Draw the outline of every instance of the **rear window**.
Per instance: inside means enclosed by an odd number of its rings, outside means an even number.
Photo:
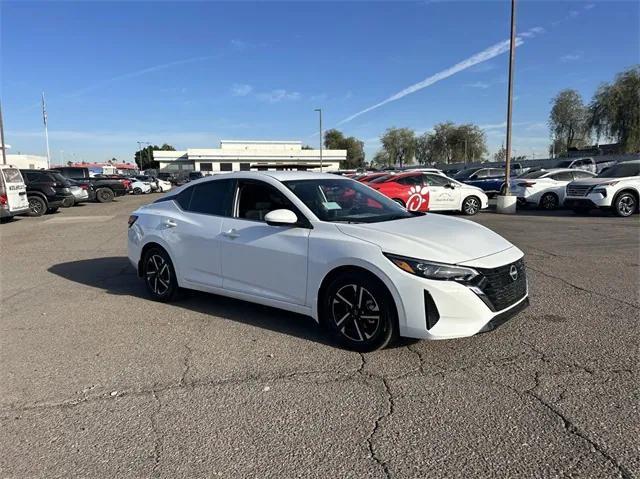
[[[546,170],[539,170],[530,172],[527,173],[519,176],[519,178],[529,179],[533,179],[542,177],[542,176],[547,174],[549,172]]]
[[[1,170],[3,174],[6,183],[23,183],[23,178],[19,170],[15,168],[7,168]]]

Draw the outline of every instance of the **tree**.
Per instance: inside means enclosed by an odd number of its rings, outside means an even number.
[[[313,150],[314,148],[308,145],[303,145],[302,148],[302,150]]]
[[[612,84],[605,83],[600,86],[596,92],[589,107],[589,125],[599,141],[601,136],[613,139],[621,144],[623,151],[629,153],[640,151],[640,66],[636,66],[618,74]]]
[[[494,153],[493,158],[495,162],[505,162],[506,156],[506,149],[503,144],[500,149],[499,149]]]
[[[382,167],[389,166],[390,161],[389,160],[389,156],[386,150],[382,149],[378,151],[377,151],[372,161],[372,165],[375,166]]]
[[[549,122],[549,126],[553,137],[557,142],[556,154],[563,154],[570,148],[584,145],[589,136],[588,115],[588,111],[584,104],[581,96],[577,91],[570,89],[566,89],[561,91],[552,101],[553,106],[550,113]]]
[[[347,150],[346,160],[342,162],[341,167],[348,169],[358,168],[364,166],[365,159],[364,148],[364,143],[353,136],[349,137],[345,137],[343,133],[336,129],[330,129],[325,132],[324,137],[324,146],[328,149],[342,149]]]
[[[431,163],[445,163],[480,158],[487,153],[486,140],[486,135],[477,125],[469,124],[456,125],[450,122],[435,124],[433,132],[427,132],[417,138],[416,157],[417,161],[422,164]]]
[[[134,156],[135,162],[138,166],[140,170],[153,169],[159,169],[159,163],[153,159],[153,150],[170,151],[175,151],[174,147],[166,143],[159,147],[156,145],[150,145],[145,148],[141,150],[136,151]]]
[[[398,128],[392,127],[387,129],[381,139],[382,146],[388,155],[390,164],[398,164],[401,168],[404,164],[413,162],[416,152],[416,139],[414,131],[408,128]]]

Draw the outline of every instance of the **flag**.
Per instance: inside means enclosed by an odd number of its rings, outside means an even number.
[[[44,92],[42,92],[42,109],[44,126],[46,127],[47,125],[47,116],[45,100]]]

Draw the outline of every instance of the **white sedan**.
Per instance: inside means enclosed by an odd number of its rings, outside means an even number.
[[[536,206],[542,209],[551,210],[555,209],[564,204],[566,185],[577,179],[593,178],[595,173],[583,170],[562,168],[546,169],[541,169],[527,173],[511,180],[512,185],[511,190],[512,196],[517,196],[519,204],[524,204]]]
[[[528,305],[528,287],[522,251],[488,228],[467,220],[428,213],[411,213],[385,196],[356,181],[330,174],[280,171],[276,172],[239,172],[211,177],[176,188],[173,193],[135,211],[129,218],[128,257],[145,283],[151,298],[160,301],[174,300],[182,287],[228,296],[308,315],[327,325],[337,341],[354,350],[368,351],[384,347],[397,336],[432,339],[464,337],[495,328]]]
[[[483,209],[488,208],[488,197],[484,191],[480,188],[459,182],[442,174],[426,173],[423,180],[429,189],[429,211],[458,211],[468,215],[474,215]]]
[[[131,193],[135,195],[151,193],[152,189],[150,183],[137,180],[133,179],[131,183]]]

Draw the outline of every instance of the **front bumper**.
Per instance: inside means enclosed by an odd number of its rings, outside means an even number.
[[[607,207],[611,206],[611,198],[598,194],[591,193],[585,197],[566,197],[564,203],[565,207],[570,208],[590,208],[590,209]]]
[[[467,337],[492,328],[494,324],[503,322],[518,313],[528,305],[528,286],[524,277],[525,285],[523,293],[498,310],[493,310],[479,292],[472,287],[452,281],[442,281],[425,279],[405,272],[394,266],[396,270],[391,278],[398,294],[399,327],[401,336],[425,339],[447,339]],[[470,267],[490,269],[512,264],[518,262],[522,257],[522,252],[515,247],[484,259],[476,263],[464,264]],[[431,310],[435,306],[437,315]]]

